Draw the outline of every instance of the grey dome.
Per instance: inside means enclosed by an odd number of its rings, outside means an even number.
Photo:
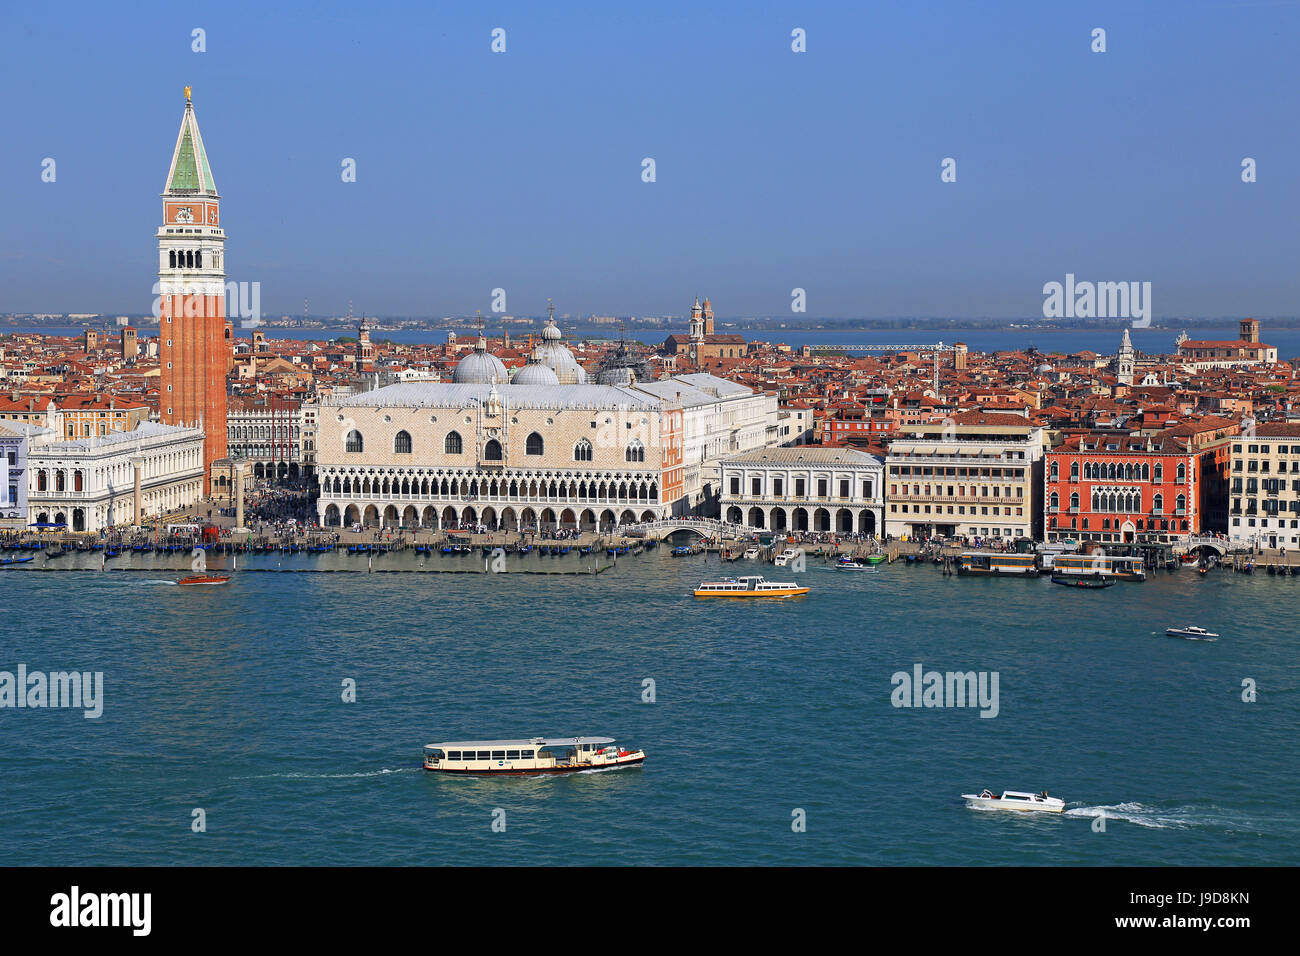
[[[512,380],[512,384],[521,385],[559,385],[559,378],[551,368],[537,361],[530,360],[528,364],[516,372]]]
[[[562,334],[551,319],[543,330],[543,343],[534,350],[542,364],[549,367],[556,374],[559,384],[585,384],[587,380],[586,372],[574,357],[572,353],[562,342]]]
[[[480,336],[473,352],[458,363],[453,373],[452,383],[463,384],[482,384],[505,383],[509,381],[509,374],[501,360],[487,351],[485,338]]]

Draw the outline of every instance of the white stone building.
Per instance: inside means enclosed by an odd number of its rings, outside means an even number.
[[[691,373],[656,381],[638,382],[631,387],[663,401],[679,405],[683,414],[683,496],[674,513],[714,512],[720,497],[721,487],[720,462],[728,456],[766,446],[778,440],[778,400],[775,394],[761,392],[707,373]]]
[[[57,433],[52,429],[31,423],[11,421],[0,423],[0,526],[10,530],[19,530],[27,524],[27,506],[28,498],[27,473],[29,452],[32,447],[55,440]]]
[[[327,526],[411,527],[508,530],[603,529],[662,516],[679,492],[680,472],[664,449],[680,448],[679,412],[630,388],[596,385],[517,385],[490,383],[415,383],[390,386],[320,405],[317,432],[320,523]]]
[[[1041,539],[1043,504],[1043,463],[1046,439],[1044,429],[1020,415],[976,411],[957,414],[941,422],[906,426],[890,445],[886,461],[887,534],[898,537],[953,536]]]
[[[314,448],[310,447],[314,437],[316,407],[290,400],[278,400],[268,397],[252,399],[229,398],[227,409],[227,457],[233,461],[242,461],[248,464],[247,475],[251,478],[294,481],[311,475],[314,464]],[[224,493],[226,477],[217,469],[216,484]]]
[[[776,530],[879,534],[884,521],[884,461],[877,456],[847,447],[768,447],[725,458],[721,464],[722,495],[721,504],[723,520],[756,528]]]
[[[112,432],[105,436],[43,444],[29,449],[27,466],[28,488],[27,514],[31,523],[66,525],[71,531],[98,531],[105,528],[127,526],[189,506],[203,496],[203,429],[144,422],[131,432]]]
[[[1253,434],[1234,436],[1231,449],[1229,538],[1233,547],[1300,550],[1300,423],[1276,422],[1258,425]]]

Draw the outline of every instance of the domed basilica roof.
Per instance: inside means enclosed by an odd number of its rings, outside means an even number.
[[[543,343],[534,351],[541,363],[551,369],[556,374],[559,384],[584,384],[588,381],[586,371],[577,361],[570,350],[562,343],[562,333],[551,318],[542,332]]]
[[[458,363],[453,373],[452,383],[463,384],[481,384],[506,383],[510,381],[509,374],[503,362],[494,355],[488,352],[484,336],[480,333],[473,352]]]
[[[511,380],[511,384],[524,385],[558,385],[560,382],[556,372],[541,362],[540,347],[533,352],[525,366],[517,371]]]

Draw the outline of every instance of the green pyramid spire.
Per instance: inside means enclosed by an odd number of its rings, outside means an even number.
[[[196,194],[217,196],[217,191],[187,87],[186,92],[186,105],[166,184],[165,191],[169,193]]]

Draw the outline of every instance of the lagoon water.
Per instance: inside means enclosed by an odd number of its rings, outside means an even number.
[[[973,351],[992,352],[1036,348],[1045,354],[1056,352],[1067,354],[1087,350],[1103,355],[1113,355],[1121,342],[1121,328],[1083,329],[1038,328],[1030,324],[1020,328],[957,328],[940,324],[928,329],[819,329],[811,327],[813,323],[792,321],[783,326],[777,322],[766,328],[738,329],[719,327],[718,332],[740,332],[746,339],[782,343],[797,347],[808,345],[916,345],[963,342]],[[1177,328],[1130,329],[1130,338],[1139,352],[1150,355],[1173,354],[1176,350]],[[1279,349],[1279,358],[1285,361],[1300,356],[1300,328],[1269,328],[1265,320],[1260,339]],[[446,330],[378,330],[371,335],[377,341],[389,340],[404,344],[440,344],[446,341]],[[268,339],[327,340],[342,334],[355,335],[355,330],[285,329],[264,326],[262,330]],[[1237,326],[1227,323],[1216,327],[1192,326],[1186,330],[1192,339],[1235,340],[1239,334]],[[618,336],[616,327],[583,325],[574,330],[566,326],[566,337],[604,339]],[[659,330],[634,329],[629,336],[648,344],[659,344],[671,333],[687,334],[686,327]],[[0,328],[0,333],[12,331],[37,332],[49,335],[78,335],[85,329],[70,327],[33,327],[13,329]],[[516,342],[527,338],[529,327],[511,330]],[[251,339],[252,330],[235,328],[235,337]],[[144,325],[141,334],[157,334]],[[539,326],[530,328],[534,335],[541,331]],[[500,330],[489,329],[489,334],[500,335]]]
[[[0,572],[0,669],[103,671],[104,716],[90,721],[74,710],[0,710],[0,837],[10,864],[1152,864],[1156,865],[1300,863],[1300,667],[1296,652],[1300,578],[1175,572],[1093,593],[1029,580],[946,579],[928,564],[849,574],[810,561],[808,598],[768,602],[696,601],[690,588],[721,570],[716,558],[671,559],[661,548],[597,576],[524,575],[518,571],[578,569],[581,558],[511,557],[508,575],[428,573],[433,568],[482,568],[481,557],[430,556],[419,574],[243,574],[245,567],[364,568],[364,558],[339,555],[249,556],[230,586],[203,590],[174,586],[188,559],[125,555],[108,564],[157,570],[39,572],[34,565]],[[609,735],[648,751],[644,768],[555,778],[451,779],[420,770],[421,745],[436,740],[553,735]],[[891,676],[920,664],[927,670],[998,672],[999,714],[987,720],[974,708],[894,708]],[[1066,815],[1025,817],[965,809],[958,794],[986,788],[1046,790],[1068,801]],[[1216,643],[1166,639],[1164,628],[1190,622],[1223,633]],[[421,569],[411,553],[376,558],[375,569]],[[207,832],[191,832],[193,809],[205,810]],[[344,679],[356,680],[356,703],[341,700]],[[1243,702],[1243,679],[1256,683],[1258,700]],[[655,703],[642,702],[644,679],[654,680]],[[795,811],[806,813],[806,833],[791,830]],[[492,830],[495,810],[504,810],[505,833]],[[58,561],[98,568],[87,555]]]

